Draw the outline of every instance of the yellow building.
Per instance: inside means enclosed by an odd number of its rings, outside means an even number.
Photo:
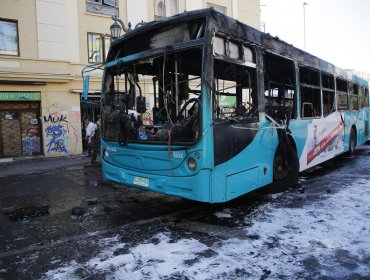
[[[83,149],[83,124],[81,120],[88,115],[95,118],[99,111],[98,107],[101,71],[91,72],[89,97],[89,101],[81,101],[82,82],[81,75],[82,68],[91,63],[104,62],[111,39],[109,33],[112,22],[111,15],[117,15],[128,26],[127,22],[131,22],[133,27],[141,21],[147,22],[187,11],[214,6],[217,10],[259,29],[260,25],[260,0],[254,0],[95,0],[0,0],[0,158],[45,156],[45,157],[81,154]]]

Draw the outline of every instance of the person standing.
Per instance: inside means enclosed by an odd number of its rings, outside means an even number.
[[[97,121],[94,128],[95,128],[94,135],[94,144],[92,156],[91,161],[92,164],[96,163],[95,162],[100,149],[100,123],[100,115],[97,116]]]
[[[87,148],[88,156],[91,156],[92,154],[93,137],[94,133],[94,129],[95,127],[93,123],[92,122],[90,117],[86,117],[84,121],[85,125],[86,134],[86,138],[85,139]]]

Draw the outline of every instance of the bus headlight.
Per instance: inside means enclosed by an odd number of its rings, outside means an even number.
[[[187,162],[188,166],[189,169],[193,171],[196,170],[197,166],[196,161],[194,158],[189,158]]]
[[[106,148],[104,151],[104,157],[108,158],[109,156],[109,152]]]

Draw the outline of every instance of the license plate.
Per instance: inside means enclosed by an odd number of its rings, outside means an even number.
[[[134,179],[133,183],[136,185],[142,186],[144,187],[148,187],[149,185],[149,179],[141,177],[139,177],[135,176]]]

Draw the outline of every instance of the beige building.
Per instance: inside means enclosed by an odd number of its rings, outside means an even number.
[[[81,71],[84,66],[93,63],[104,62],[111,39],[109,33],[112,22],[111,15],[117,15],[127,25],[130,21],[133,26],[142,21],[146,22],[186,11],[209,7],[213,7],[219,11],[259,29],[260,25],[260,0],[254,0],[95,0],[0,0],[0,158],[26,157],[43,156],[48,157],[81,154],[83,150],[83,130],[82,117],[89,115],[95,118],[99,111],[98,107],[101,71],[91,72],[89,97],[88,101],[81,100],[82,82]]]

